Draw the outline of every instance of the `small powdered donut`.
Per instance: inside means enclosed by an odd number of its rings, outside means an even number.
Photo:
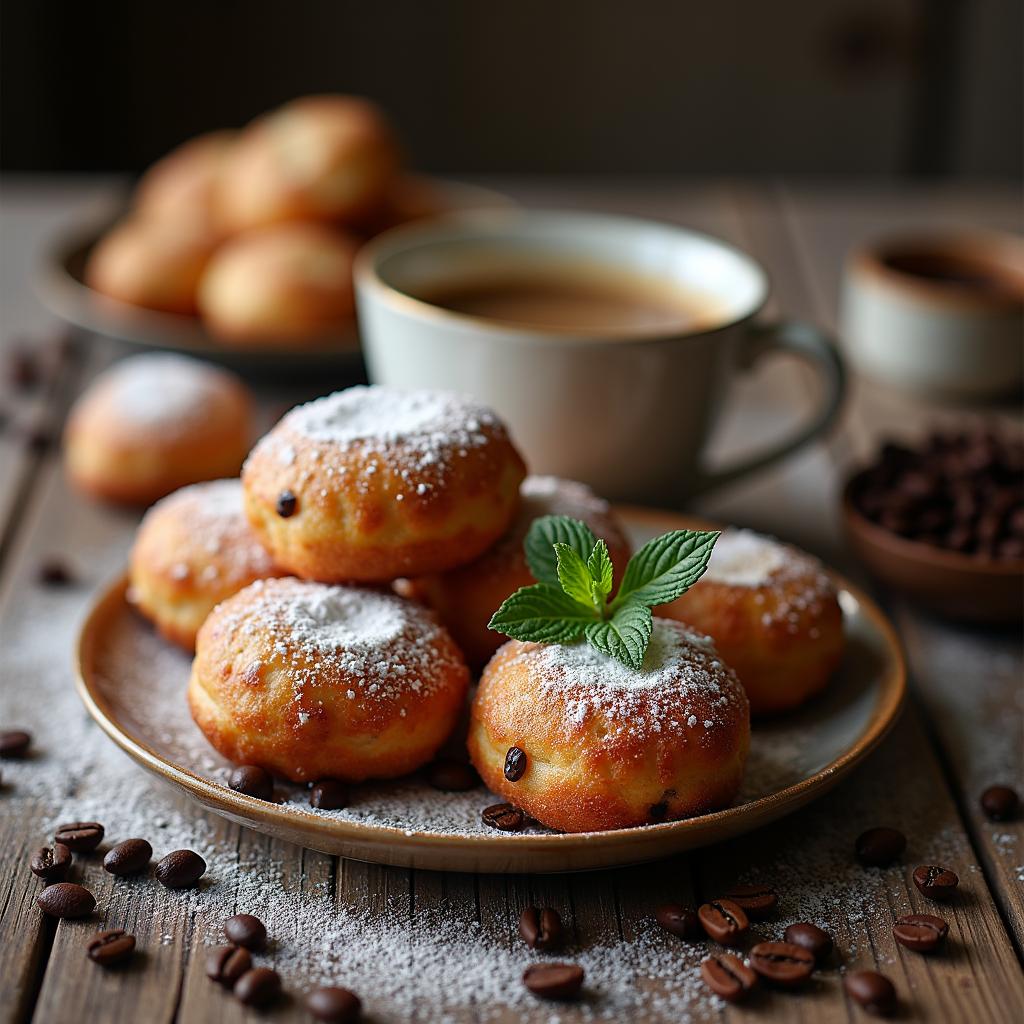
[[[380,109],[368,101],[350,96],[326,95],[301,98],[256,119],[244,130],[228,158],[221,180],[219,211],[222,222],[234,231],[290,220],[332,220],[344,223],[377,207],[389,189],[399,165],[398,148],[390,128]]]
[[[244,515],[240,480],[234,479],[199,483],[177,491],[155,504],[145,515],[137,532],[130,559],[130,599],[164,636],[188,650],[194,650],[197,631],[213,607],[257,579],[280,575],[268,554],[258,542]]]
[[[247,388],[235,375],[194,359],[170,354],[148,354],[126,358],[97,377],[74,403],[64,435],[65,464],[71,480],[84,491],[102,499],[130,504],[148,504],[187,484],[236,475],[248,449],[252,431],[251,399]]]
[[[734,673],[721,661],[710,640],[669,619],[656,619],[642,670],[634,670],[581,642],[569,645],[507,642],[486,666],[472,707],[468,746],[473,764],[489,788],[547,826],[568,832],[607,830],[661,822],[712,811],[729,805],[739,790],[749,746],[750,732],[748,701]],[[513,746],[525,754],[525,770],[505,774],[506,757]]]
[[[252,525],[277,564],[302,577],[324,581],[390,582],[394,578],[444,570],[473,560],[506,531],[518,505],[518,489],[526,468],[495,413],[471,400],[445,392],[399,390],[383,387],[353,387],[294,409],[255,446],[243,469],[246,511]]]
[[[224,342],[250,346],[288,341],[322,340],[352,326],[354,311],[352,267],[357,245],[352,237],[318,224],[284,224],[242,233],[220,247],[211,259],[199,284],[198,307],[209,329]]]
[[[254,764],[296,782],[327,777],[351,781],[398,776],[413,771],[431,759],[455,726],[468,688],[468,670],[451,638],[427,610],[392,594],[285,578],[257,581],[215,608],[199,631],[188,695],[192,716],[213,746],[232,762]]]
[[[630,555],[630,545],[621,524],[608,503],[597,496],[584,484],[551,477],[527,477],[520,490],[520,507],[511,528],[498,542],[475,561],[448,572],[399,582],[399,592],[422,601],[435,609],[463,651],[471,667],[480,669],[506,639],[487,626],[491,616],[511,593],[534,582],[526,561],[522,545],[532,522],[543,515],[564,515],[583,521],[597,537],[607,543],[618,582]]]
[[[793,709],[823,689],[841,661],[844,647],[843,619],[835,585],[816,559],[794,548],[748,530],[725,530],[716,543],[706,573],[686,594],[656,612],[675,618],[711,636],[723,658],[736,672],[746,689],[754,715]]]

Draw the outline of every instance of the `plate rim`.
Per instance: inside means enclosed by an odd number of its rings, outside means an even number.
[[[336,842],[385,843],[400,857],[405,849],[411,862],[425,848],[519,858],[532,853],[554,855],[581,844],[637,844],[635,862],[668,854],[660,848],[673,838],[709,829],[726,833],[706,844],[749,831],[790,814],[823,794],[863,762],[875,750],[897,722],[907,697],[907,678],[904,652],[893,624],[866,592],[827,565],[826,571],[840,590],[849,592],[882,638],[888,655],[878,703],[863,734],[851,746],[811,776],[747,803],[676,821],[595,832],[527,834],[452,834],[320,817],[238,793],[164,757],[122,728],[97,688],[89,657],[104,620],[123,604],[128,586],[127,568],[94,591],[78,633],[74,651],[75,688],[89,715],[112,741],[141,766],[209,806],[248,824],[255,820],[290,832],[314,825]],[[720,524],[688,514],[618,503],[612,507],[625,521],[658,529],[720,528]],[[645,855],[644,847],[652,844],[661,852]],[[616,858],[605,866],[632,862]]]

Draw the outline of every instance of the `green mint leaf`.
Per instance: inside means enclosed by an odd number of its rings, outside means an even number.
[[[574,549],[563,543],[559,542],[553,545],[556,554],[558,579],[564,593],[589,609],[600,610],[603,605],[603,600],[595,605],[591,586],[593,582],[587,563],[578,555]]]
[[[599,539],[595,545],[587,561],[587,567],[594,586],[592,590],[599,594],[602,600],[610,594],[613,584],[613,568],[606,542]]]
[[[627,565],[619,591],[612,605],[614,609],[634,600],[650,607],[671,602],[688,590],[704,573],[719,532],[678,530],[669,532],[650,541],[634,554]]]
[[[605,655],[615,658],[633,669],[641,669],[653,628],[653,617],[649,606],[638,601],[630,600],[620,605],[611,619],[592,623],[585,627],[585,636],[590,645]]]
[[[584,561],[588,558],[597,540],[585,524],[565,516],[542,516],[532,522],[524,542],[524,553],[531,572],[537,581],[557,585],[559,581],[554,544],[562,543],[572,548]]]
[[[489,628],[517,640],[545,643],[567,643],[579,638],[587,625],[596,621],[597,613],[592,607],[585,607],[563,592],[559,585],[543,582],[518,590],[506,599],[489,621]]]

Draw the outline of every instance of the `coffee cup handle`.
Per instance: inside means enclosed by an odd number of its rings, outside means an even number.
[[[748,369],[762,357],[773,352],[786,352],[797,355],[813,365],[824,386],[824,393],[819,406],[811,419],[792,434],[768,449],[740,459],[731,465],[699,472],[696,480],[690,481],[686,489],[687,496],[710,490],[774,463],[791,454],[821,435],[831,427],[841,407],[845,395],[846,381],[843,365],[836,349],[827,335],[816,327],[800,321],[782,321],[776,323],[752,324],[744,340],[739,362],[741,369]]]

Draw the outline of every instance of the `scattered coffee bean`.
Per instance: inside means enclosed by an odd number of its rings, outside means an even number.
[[[48,915],[60,918],[80,918],[92,913],[96,904],[94,896],[89,890],[78,884],[66,882],[59,882],[47,887],[37,898],[37,905]]]
[[[39,582],[44,585],[57,587],[71,585],[75,580],[75,576],[66,563],[56,559],[52,558],[44,561],[40,564],[37,575]]]
[[[709,957],[702,962],[701,975],[706,985],[719,997],[729,1002],[738,1002],[746,998],[756,986],[758,978],[757,974],[738,957],[727,952]]]
[[[170,852],[158,862],[155,873],[158,880],[166,887],[174,889],[192,888],[206,871],[206,862],[195,852],[183,849]]]
[[[895,988],[885,976],[873,971],[864,970],[847,973],[843,979],[844,988],[851,998],[871,1014],[887,1016],[896,1010],[897,1000]]]
[[[751,968],[768,981],[781,987],[799,987],[811,976],[815,968],[815,958],[813,953],[801,946],[786,942],[763,942],[755,945],[749,952],[749,963]]]
[[[517,746],[511,746],[507,752],[505,759],[503,772],[506,779],[510,782],[516,782],[520,780],[525,772],[527,767],[527,756],[525,752]]]
[[[727,899],[719,899],[703,904],[698,911],[699,920],[706,933],[713,939],[724,945],[736,945],[749,930],[749,921],[744,911],[738,905]]]
[[[264,967],[257,967],[249,970],[236,981],[233,988],[234,995],[245,1005],[256,1007],[263,1007],[268,1005],[281,994],[281,979],[277,972],[272,969]]]
[[[263,768],[253,765],[242,765],[234,769],[230,775],[228,785],[233,790],[258,799],[268,801],[272,801],[274,788],[272,776]]]
[[[690,907],[673,903],[665,903],[655,908],[655,918],[660,927],[674,935],[689,941],[695,941],[703,937],[703,933],[697,913]]]
[[[898,918],[892,930],[894,939],[906,948],[920,952],[930,952],[943,943],[948,933],[948,923],[939,916],[920,914],[909,914]]]
[[[578,997],[584,981],[584,969],[577,965],[557,962],[547,962],[531,964],[523,973],[523,983],[530,992],[542,998],[554,1000],[570,1000]]]
[[[280,492],[276,502],[276,511],[279,516],[283,518],[288,518],[295,514],[297,507],[297,499],[294,493],[288,490]]]
[[[350,800],[350,791],[348,785],[340,780],[332,779],[323,779],[316,783],[311,790],[309,800],[311,807],[327,810],[334,810],[346,807]]]
[[[103,866],[106,871],[117,876],[126,876],[138,873],[146,869],[152,858],[153,852],[151,844],[146,840],[139,838],[132,838],[117,843],[104,855]]]
[[[980,800],[981,806],[984,812],[989,819],[1002,822],[1015,818],[1019,811],[1020,805],[1020,799],[1016,791],[1009,786],[1001,785],[995,785],[986,789],[982,794]]]
[[[508,803],[499,803],[485,808],[481,814],[483,822],[490,827],[503,831],[519,831],[525,826],[525,815],[521,810]]]
[[[95,822],[74,822],[61,825],[56,829],[54,838],[72,851],[82,853],[93,851],[103,839],[105,831],[102,824]]]
[[[28,752],[32,739],[31,734],[22,730],[12,730],[0,732],[0,758],[15,760],[24,758]]]
[[[431,786],[441,791],[460,792],[470,790],[480,786],[480,779],[474,768],[468,763],[451,758],[439,758],[430,765],[427,770],[427,779]]]
[[[936,865],[923,865],[914,869],[912,876],[914,884],[923,895],[932,900],[946,901],[952,898],[959,883],[959,877],[952,870]]]
[[[361,1012],[361,1001],[357,995],[346,987],[318,987],[306,997],[306,1008],[311,1015],[327,1024],[354,1024]]]
[[[548,908],[527,907],[522,911],[519,922],[519,934],[529,947],[547,951],[559,950],[564,944],[564,930],[560,916],[556,910]]]
[[[737,885],[732,887],[724,894],[725,898],[730,900],[742,908],[751,919],[760,919],[766,917],[778,906],[778,896],[773,890],[766,886],[760,885]]]
[[[224,924],[224,932],[229,941],[233,944],[255,952],[261,951],[266,946],[267,934],[266,929],[262,921],[253,915],[247,914],[238,914],[227,919]]]
[[[818,926],[808,922],[801,922],[788,926],[784,933],[785,941],[802,947],[812,953],[818,963],[824,961],[831,953],[833,949],[833,941],[830,935]]]
[[[206,959],[206,974],[211,980],[230,988],[252,967],[252,960],[250,952],[243,948],[231,945],[212,948],[208,953]]]
[[[90,959],[104,967],[118,965],[130,958],[135,949],[136,943],[135,936],[128,933],[121,929],[114,929],[98,933],[87,945],[87,954]]]
[[[12,388],[20,392],[27,392],[36,388],[42,377],[42,369],[36,354],[25,347],[17,347],[8,351],[6,359],[6,377]]]
[[[72,863],[72,855],[68,847],[61,843],[56,843],[51,847],[41,847],[33,855],[30,861],[30,870],[39,877],[51,882],[65,880]]]
[[[876,827],[866,831],[857,838],[855,846],[856,857],[863,864],[867,866],[883,867],[899,859],[906,847],[906,837],[896,829],[885,827]]]

